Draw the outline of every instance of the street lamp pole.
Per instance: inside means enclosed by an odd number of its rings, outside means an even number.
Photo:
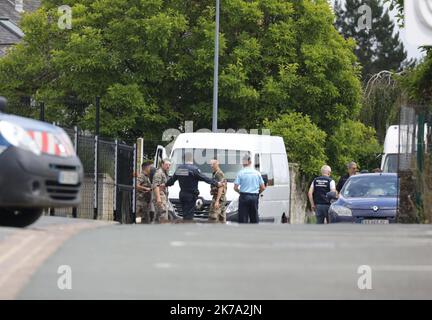
[[[214,65],[214,79],[213,102],[213,106],[212,129],[213,132],[217,132],[218,127],[218,81],[219,59],[219,36],[220,14],[220,0],[216,0],[216,19],[215,42]]]

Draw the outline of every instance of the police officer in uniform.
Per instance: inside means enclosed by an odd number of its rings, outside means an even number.
[[[181,191],[180,190],[179,199],[182,207],[183,215],[183,222],[189,222],[193,220],[196,202],[199,194],[198,186],[198,182],[202,181],[215,186],[222,186],[223,184],[209,178],[203,174],[201,172],[197,166],[193,164],[193,155],[190,151],[185,154],[185,164],[179,165],[173,176],[166,182],[165,186],[168,187],[173,185],[178,179]]]
[[[150,211],[151,213],[152,184],[150,180],[150,172],[152,164],[150,161],[147,161],[142,164],[142,170],[141,174],[137,178],[137,223],[147,223],[147,224],[151,222],[151,216]]]
[[[170,159],[163,159],[161,163],[161,167],[156,171],[153,177],[153,182],[152,184],[154,192],[154,197],[153,199],[155,211],[155,223],[164,223],[168,222],[168,193],[165,185],[168,179],[168,172],[170,168],[171,164]]]
[[[211,165],[213,172],[213,179],[219,182],[224,183],[224,185],[219,187],[212,185],[211,188],[212,202],[210,206],[209,217],[209,222],[214,223],[220,222],[221,223],[226,223],[226,187],[224,174],[220,168],[218,160],[214,159],[215,160],[211,160]]]
[[[330,207],[330,203],[327,197],[327,193],[331,191],[336,192],[336,185],[334,180],[330,177],[331,173],[331,169],[329,165],[324,165],[321,169],[321,176],[314,179],[311,185],[309,190],[308,195],[312,210],[315,211],[317,219],[317,224],[323,224],[325,220],[329,223],[329,217],[328,212]]]
[[[251,158],[250,154],[244,154],[242,161],[243,169],[239,171],[234,182],[234,190],[240,194],[239,198],[238,211],[239,223],[259,223],[259,196],[266,188],[262,175],[255,169],[251,165]]]

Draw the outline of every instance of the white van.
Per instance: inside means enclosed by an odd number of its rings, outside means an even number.
[[[172,161],[170,176],[174,173],[178,165],[184,162],[184,153],[194,151],[194,162],[204,174],[211,177],[212,171],[208,161],[217,158],[228,182],[227,191],[227,221],[238,221],[238,194],[234,190],[234,181],[238,172],[242,169],[241,159],[245,153],[250,153],[252,160],[252,165],[259,171],[268,178],[268,187],[260,196],[259,212],[260,222],[269,222],[280,223],[284,213],[289,218],[290,198],[290,179],[288,161],[284,143],[281,137],[265,135],[230,133],[181,133],[175,140],[169,157]],[[211,201],[210,186],[204,182],[199,182],[199,188],[200,194],[196,204],[195,218],[202,218],[207,219]],[[182,215],[179,199],[180,188],[177,181],[169,190],[169,198],[175,207],[179,215]],[[166,150],[162,146],[158,146],[155,161],[155,167],[159,166],[160,160],[167,156]]]
[[[396,125],[392,125],[387,130],[384,145],[384,152],[381,163],[381,171],[388,173],[394,173],[398,172],[398,168],[403,169],[408,169],[411,164],[412,158],[415,154],[417,150],[417,139],[418,135],[417,130],[418,126]],[[428,124],[425,124],[424,135],[424,141],[427,141]]]

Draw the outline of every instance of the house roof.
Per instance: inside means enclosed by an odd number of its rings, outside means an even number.
[[[19,26],[21,15],[18,11],[15,10],[14,0],[0,0],[0,56],[4,55],[8,46],[18,43],[22,37],[23,34]],[[31,12],[36,10],[41,4],[41,0],[24,0],[23,3],[24,12]]]
[[[15,5],[14,7],[13,1],[5,0],[1,0],[0,3],[0,18],[9,18],[14,24],[18,25],[20,18],[20,13],[15,10]]]

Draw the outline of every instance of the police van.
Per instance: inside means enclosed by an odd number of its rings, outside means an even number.
[[[277,136],[250,134],[197,132],[180,134],[175,140],[169,155],[163,146],[158,146],[155,158],[155,166],[157,167],[162,159],[168,156],[172,162],[170,176],[174,173],[178,165],[184,163],[185,152],[194,152],[194,162],[203,173],[209,177],[212,177],[212,170],[209,163],[211,159],[218,158],[221,169],[224,173],[227,180],[227,221],[238,221],[238,200],[239,194],[234,191],[234,181],[238,173],[242,168],[242,159],[245,154],[250,154],[252,161],[252,166],[262,174],[267,184],[266,190],[260,195],[259,216],[261,222],[280,223],[283,216],[290,217],[290,180],[288,160],[283,139]],[[207,219],[211,201],[210,186],[204,182],[199,182],[200,195],[196,203],[195,218]],[[169,190],[169,198],[179,215],[182,215],[179,198],[180,188],[177,181]]]
[[[44,208],[69,207],[79,206],[80,200],[80,188],[83,178],[83,168],[70,139],[64,130],[56,126],[43,122],[3,113],[6,107],[6,100],[0,96],[0,226],[24,227],[33,223],[41,216]]]

